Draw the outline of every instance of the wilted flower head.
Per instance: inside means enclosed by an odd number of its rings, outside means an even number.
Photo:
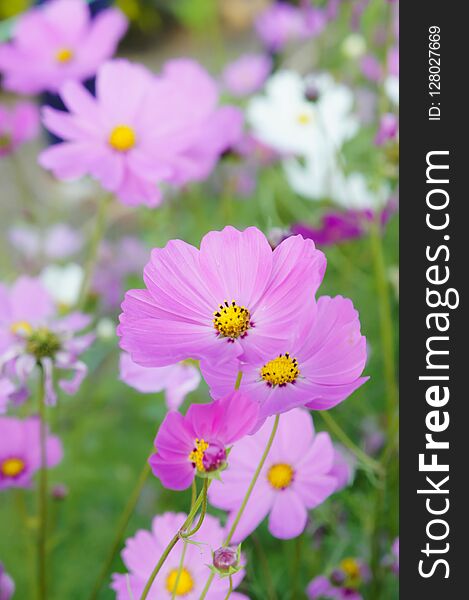
[[[149,459],[154,475],[160,479],[165,487],[177,490],[188,488],[196,475],[205,476],[218,471],[226,466],[229,446],[242,438],[252,430],[258,418],[258,406],[245,395],[237,391],[233,391],[228,396],[209,404],[192,404],[184,417],[179,412],[169,412],[162,423],[155,439],[156,452]]]
[[[235,107],[218,107],[218,91],[215,82],[194,60],[179,59],[167,62],[161,75],[157,77],[141,65],[122,60],[110,61],[101,66],[96,75],[96,99],[80,84],[68,81],[59,91],[69,113],[46,107],[44,111],[44,123],[48,130],[62,138],[64,142],[46,150],[39,157],[40,164],[51,171],[60,179],[74,179],[87,175],[94,176],[106,190],[116,194],[124,204],[155,206],[161,202],[162,194],[157,185],[167,183],[178,187],[190,181],[205,179],[209,175],[219,157],[241,135],[242,115]],[[127,92],[122,94],[123,81]],[[195,89],[198,99],[194,103]]]
[[[184,598],[184,600],[198,600],[210,573],[210,565],[212,561],[212,549],[220,546],[225,536],[225,531],[215,517],[207,514],[200,529],[191,539],[198,544],[187,544],[183,567],[178,579],[178,574],[184,545],[180,543],[173,548],[153,584],[148,595],[148,600],[171,600],[174,596]],[[186,515],[181,513],[167,513],[154,517],[151,531],[139,530],[134,537],[128,539],[122,554],[123,561],[130,573],[126,574],[114,574],[111,588],[117,592],[117,600],[131,600],[139,598],[154,567],[154,558],[161,555],[167,544],[186,519]],[[229,587],[229,581],[225,578],[216,577],[207,595],[207,600],[220,600],[226,597]],[[233,575],[233,587],[237,588],[244,576],[244,570]],[[233,591],[229,599],[238,600],[249,600],[243,595]]]
[[[73,371],[73,376],[69,379],[60,379],[58,383],[60,388],[68,394],[75,394],[87,371],[86,365],[79,360],[79,356],[93,342],[94,334],[87,334],[77,337],[76,334],[90,324],[90,318],[82,313],[75,312],[63,317],[58,317],[57,308],[53,300],[39,280],[27,277],[20,277],[10,288],[0,285],[0,304],[2,308],[0,316],[0,373],[15,383],[15,393],[27,390],[28,380],[39,365],[43,369],[46,402],[53,404],[56,398],[53,381],[53,372],[57,370]]]
[[[34,104],[27,102],[20,102],[11,108],[0,105],[0,158],[13,152],[22,144],[35,138],[39,132],[39,113],[38,109]]]
[[[361,335],[359,316],[351,301],[340,296],[335,297],[321,296],[316,305],[311,303],[308,313],[303,315],[300,323],[291,329],[289,341],[279,343],[272,341],[269,349],[260,359],[219,364],[202,361],[201,366],[204,377],[210,387],[212,396],[220,397],[233,387],[238,369],[243,372],[240,389],[260,404],[259,425],[269,416],[289,411],[295,407],[304,406],[317,410],[329,409],[345,399],[368,380],[361,376],[366,362],[366,339]]]
[[[313,243],[298,236],[290,238],[277,247],[273,252],[264,234],[254,227],[241,231],[229,226],[220,231],[213,231],[204,236],[199,250],[181,240],[172,240],[162,249],[154,249],[144,272],[145,290],[132,290],[127,293],[123,304],[118,333],[121,337],[121,347],[130,353],[134,361],[144,366],[162,366],[190,358],[221,362],[240,356],[264,356],[263,349],[270,348],[273,340],[284,339],[302,311],[312,302],[325,270],[325,256],[316,250]]]
[[[23,420],[9,417],[0,417],[0,490],[12,487],[30,487],[33,475],[41,466],[40,429],[40,420],[36,417],[31,417]],[[47,435],[46,446],[47,468],[55,467],[62,460],[62,446],[60,441],[56,436]]]
[[[233,62],[227,65],[223,73],[223,81],[225,86],[230,93],[235,96],[245,96],[253,93],[261,88],[270,73],[272,66],[272,61],[269,56],[262,54],[247,54],[240,57]]]
[[[120,378],[128,385],[143,393],[156,393],[164,390],[167,408],[171,410],[177,410],[184,401],[186,395],[197,388],[201,379],[199,371],[194,365],[186,363],[179,363],[163,367],[143,367],[133,362],[129,354],[122,352],[120,356]]]
[[[320,504],[337,489],[338,481],[331,473],[334,465],[335,451],[328,433],[315,434],[311,415],[303,409],[296,409],[280,417],[279,429],[258,480],[232,539],[235,543],[244,540],[269,514],[269,531],[276,537],[283,539],[292,538],[301,534],[307,523],[307,512]],[[210,502],[215,506],[230,512],[228,527],[232,523],[266,446],[272,427],[272,418],[258,432],[237,442],[230,453],[228,469],[221,474],[221,481],[213,481],[209,491]]]
[[[0,600],[10,600],[13,596],[15,589],[15,585],[12,579],[5,570],[2,563],[0,561]]]
[[[94,75],[99,65],[113,55],[120,39],[124,35],[127,25],[125,17],[119,10],[112,8],[103,11],[92,20],[90,16],[88,3],[84,0],[52,0],[43,7],[33,8],[19,18],[14,30],[12,42],[0,45],[0,70],[3,74],[3,84],[5,88],[20,93],[33,94],[45,91],[56,92],[65,81],[82,81]]]

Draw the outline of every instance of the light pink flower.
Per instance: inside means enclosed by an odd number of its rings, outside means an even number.
[[[284,341],[304,310],[314,310],[314,295],[322,279],[325,268],[325,256],[315,248],[313,241],[296,236],[284,241],[273,252],[264,234],[252,226],[241,232],[230,226],[219,232],[210,232],[202,239],[200,250],[180,240],[172,240],[162,249],[154,249],[144,272],[145,290],[132,290],[127,292],[122,308],[118,333],[121,337],[121,347],[130,353],[134,361],[144,366],[164,366],[189,358],[199,359],[204,358],[212,362],[228,361],[238,356],[262,357],[275,341]]]
[[[11,108],[0,105],[0,157],[8,155],[15,151],[24,143],[33,139],[38,135],[40,122],[38,108],[33,104],[29,102],[20,102]]]
[[[0,561],[0,600],[9,600],[12,598],[15,591],[15,585],[12,579],[5,570],[2,563]]]
[[[0,417],[0,490],[12,487],[30,487],[33,475],[41,467],[40,432],[40,420],[34,416],[23,420],[9,417]],[[60,441],[57,437],[48,435],[46,445],[47,468],[55,467],[62,460],[62,446]]]
[[[253,93],[259,90],[262,86],[270,73],[272,66],[272,61],[269,56],[262,54],[246,54],[231,63],[227,65],[223,73],[223,82],[228,91],[235,96],[242,97]]]
[[[186,395],[198,388],[201,379],[199,371],[195,366],[182,363],[178,363],[164,367],[143,367],[133,362],[129,354],[122,352],[120,356],[120,376],[121,380],[141,393],[156,393],[164,390],[167,407],[171,410],[177,410],[184,401]]]
[[[121,556],[129,574],[114,574],[111,586],[117,593],[117,600],[134,600],[139,599],[158,558],[162,553],[168,543],[187,518],[184,513],[167,513],[153,518],[152,531],[139,530],[134,537],[128,539]],[[225,531],[215,517],[207,514],[200,529],[191,539],[198,545],[188,543],[183,566],[183,570],[179,579],[176,596],[189,600],[198,600],[210,574],[209,566],[212,562],[212,553],[223,543]],[[183,549],[183,544],[181,540],[171,551],[160,572],[157,576],[150,590],[147,600],[171,600],[176,581]],[[206,596],[207,600],[222,600],[226,596],[229,586],[228,578],[215,577],[209,592]],[[233,575],[234,588],[238,587],[244,576],[244,569]],[[233,600],[249,600],[245,596],[234,591],[229,598]]]
[[[121,11],[113,8],[104,10],[91,20],[88,4],[83,0],[52,0],[43,7],[33,8],[20,18],[15,28],[12,42],[0,45],[0,70],[3,74],[3,84],[5,88],[20,93],[33,94],[47,91],[56,93],[65,81],[82,81],[94,75],[99,65],[113,55],[120,39],[126,31],[127,21]]]
[[[283,539],[293,538],[301,534],[307,523],[308,510],[315,508],[337,489],[338,481],[331,473],[334,465],[335,452],[329,435],[323,432],[315,434],[311,415],[303,409],[296,409],[280,417],[279,427],[271,449],[233,538],[233,542],[237,543],[245,538],[269,515],[269,531],[274,536]],[[246,437],[236,443],[229,455],[229,466],[221,475],[222,481],[213,481],[209,491],[210,503],[229,512],[228,527],[233,521],[264,451],[273,426],[273,419],[269,419],[255,435]]]
[[[39,158],[40,164],[60,179],[74,179],[87,175],[94,176],[106,190],[115,193],[124,204],[155,206],[161,202],[162,196],[157,184],[167,183],[179,186],[191,181],[204,179],[209,175],[219,157],[241,134],[242,116],[239,110],[232,107],[218,107],[218,91],[212,79],[195,61],[181,59],[167,62],[160,77],[156,77],[142,66],[123,60],[110,61],[99,68],[96,79],[97,97],[93,97],[84,87],[75,82],[68,82],[60,90],[61,96],[70,114],[47,107],[43,110],[45,127],[66,141],[44,151]]]
[[[259,420],[261,424],[268,416],[285,412],[301,405],[316,410],[326,410],[344,400],[368,379],[361,375],[366,363],[366,338],[361,335],[359,317],[351,301],[340,296],[333,298],[323,296],[318,299],[317,306],[312,302],[307,313],[297,313],[298,323],[290,328],[290,338],[285,342],[271,341],[271,347],[259,358],[253,358],[248,361],[233,361],[220,364],[205,360],[201,362],[202,374],[209,385],[213,398],[221,397],[233,388],[239,369],[243,372],[240,389],[260,404]]]

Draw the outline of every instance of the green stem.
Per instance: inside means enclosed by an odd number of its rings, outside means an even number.
[[[185,557],[187,549],[188,544],[186,540],[184,540],[184,542],[183,551],[182,551],[177,575],[171,597],[171,600],[175,600],[178,587],[180,578],[183,570]]]
[[[273,585],[273,579],[268,560],[261,543],[256,533],[254,532],[251,537],[256,549],[262,568],[264,572],[264,582],[266,589],[267,596],[269,600],[277,600],[275,589]]]
[[[181,538],[186,539],[191,537],[200,530],[206,515],[207,505],[207,492],[209,483],[209,479],[205,477],[204,481],[202,493],[203,493],[202,507],[198,522],[194,528],[188,532],[181,533]]]
[[[202,490],[199,495],[184,523],[169,542],[157,563],[149,578],[141,595],[140,600],[145,600],[147,597],[155,579],[172,550],[181,538],[181,534],[190,526],[202,503],[204,498],[204,490]]]
[[[226,595],[224,600],[228,600],[233,590],[233,585],[232,576],[230,576],[229,579],[229,588]]]
[[[276,415],[273,427],[265,449],[244,497],[235,519],[223,544],[225,546],[229,545],[249,500],[255,485],[259,477],[273,443],[279,424],[279,415]],[[211,573],[208,579],[200,597],[199,600],[205,599],[214,578],[214,573]]]
[[[194,477],[191,487],[191,502],[190,506],[191,508],[193,507],[197,497],[197,489],[196,478]]]
[[[117,553],[131,517],[134,511],[144,486],[150,473],[150,467],[147,461],[141,472],[134,488],[122,513],[117,526],[116,534],[109,553],[104,563],[88,600],[96,600],[112,565],[114,559]]]
[[[352,452],[361,464],[372,472],[380,473],[382,469],[381,465],[376,461],[365,453],[362,449],[353,442],[332,416],[329,411],[318,411],[330,432],[332,432],[338,440],[340,440],[345,447]]]
[[[237,375],[237,377],[234,388],[235,390],[239,390],[241,383],[241,382],[243,375],[242,371],[239,371]]]
[[[86,264],[82,282],[77,303],[77,309],[82,310],[86,302],[98,258],[99,248],[105,231],[107,207],[112,197],[106,195],[99,201],[94,230],[91,237],[89,250]]]
[[[38,541],[38,596],[39,600],[46,600],[47,596],[47,558],[46,554],[47,550],[46,546],[47,540],[47,497],[48,489],[47,466],[47,452],[46,448],[47,436],[47,419],[44,388],[44,372],[42,366],[39,366],[40,375],[39,380],[39,388],[38,392],[39,398],[40,432],[40,467],[38,489],[38,514],[39,518]]]
[[[291,600],[297,600],[298,596],[298,584],[300,577],[301,563],[301,559],[302,555],[301,553],[303,541],[303,535],[299,535],[295,541],[295,550],[293,554],[292,575],[292,586]]]

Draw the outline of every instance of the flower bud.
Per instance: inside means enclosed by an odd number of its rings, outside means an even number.
[[[236,567],[238,562],[238,552],[236,549],[229,547],[219,547],[213,554],[213,564],[216,569],[220,571],[225,572],[229,570]]]

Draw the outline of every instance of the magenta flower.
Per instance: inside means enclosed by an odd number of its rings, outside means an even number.
[[[298,236],[287,239],[273,252],[264,234],[253,226],[241,232],[229,226],[219,232],[209,232],[202,240],[200,250],[180,240],[172,240],[162,249],[154,249],[144,272],[145,290],[132,290],[127,293],[123,304],[118,333],[121,337],[121,347],[130,353],[134,361],[144,366],[163,366],[190,358],[221,362],[239,356],[263,356],[275,340],[284,340],[309,302],[314,303],[314,295],[322,279],[325,268],[325,256],[316,250],[313,243]]]
[[[56,400],[53,378],[54,371],[72,371],[73,377],[58,380],[58,385],[67,394],[75,394],[87,372],[87,367],[79,358],[80,354],[89,347],[94,338],[94,334],[87,334],[77,337],[77,333],[89,325],[91,318],[81,313],[71,313],[65,317],[57,317],[55,303],[38,279],[21,276],[9,289],[0,284],[0,375],[9,379],[15,386],[15,394],[27,393],[27,383],[39,364],[42,368],[45,376],[45,391],[46,401],[50,404],[54,404]]]
[[[215,364],[204,361],[201,365],[202,373],[209,386],[213,397],[221,397],[234,386],[238,369],[242,370],[243,376],[240,389],[260,404],[259,424],[263,423],[266,417],[288,411],[295,407],[304,406],[316,410],[329,409],[345,399],[369,378],[360,376],[366,363],[366,338],[361,335],[359,317],[351,301],[340,296],[333,298],[321,296],[316,306],[312,303],[309,312],[300,319],[300,325],[293,330],[288,341],[280,344],[272,342],[270,351],[264,354],[263,358],[247,362]]]
[[[333,570],[329,577],[319,576],[312,580],[308,586],[307,591],[308,598],[311,600],[323,599],[338,600],[364,600],[358,589],[363,584],[370,580],[370,572],[369,568],[363,561],[350,557],[342,560],[338,568]]]
[[[183,546],[182,542],[173,548],[153,584],[148,595],[148,600],[171,600],[175,588],[175,597],[182,597],[186,600],[198,600],[211,572],[209,566],[212,561],[212,552],[220,546],[225,536],[225,531],[215,517],[207,514],[200,529],[191,539],[199,544],[188,544],[180,577],[177,580]],[[167,544],[186,519],[185,513],[167,513],[153,518],[152,531],[139,530],[134,537],[128,539],[121,556],[129,574],[114,574],[111,586],[117,593],[117,600],[132,600],[140,598],[146,583],[155,565],[155,561],[163,552]],[[229,586],[228,578],[215,577],[206,600],[220,600],[226,597]],[[233,575],[234,588],[238,587],[244,576],[244,570]],[[249,600],[243,595],[233,591],[229,599],[238,600]]]
[[[82,81],[94,75],[99,65],[113,55],[120,39],[126,31],[127,22],[123,14],[118,9],[106,9],[91,20],[88,4],[83,0],[52,0],[43,7],[31,9],[20,18],[15,28],[12,42],[0,45],[0,70],[3,74],[3,84],[5,88],[19,93],[32,94],[48,91],[56,93],[65,81]]]
[[[288,43],[304,39],[308,37],[311,33],[318,33],[317,25],[311,17],[313,13],[304,11],[285,2],[275,2],[258,16],[255,23],[255,27],[257,34],[264,45],[269,51],[276,52],[281,52]]]
[[[143,393],[156,393],[164,390],[167,407],[171,410],[177,410],[184,401],[186,395],[196,389],[199,385],[201,379],[199,371],[195,366],[188,364],[180,363],[164,367],[143,367],[133,362],[129,354],[123,352],[120,356],[120,378],[128,385]]]
[[[391,140],[395,140],[397,137],[399,129],[399,124],[398,117],[391,113],[386,113],[381,117],[378,131],[376,135],[374,140],[376,145],[380,146]]]
[[[307,511],[319,505],[337,489],[338,481],[331,473],[334,463],[335,452],[329,435],[323,432],[315,434],[311,415],[302,408],[281,416],[278,431],[265,464],[237,528],[232,541],[236,543],[244,539],[269,515],[269,531],[273,536],[283,539],[293,538],[301,534],[307,523]],[[228,526],[233,522],[263,452],[272,429],[272,423],[270,419],[255,435],[244,438],[235,445],[229,455],[229,466],[222,474],[222,481],[213,481],[209,491],[210,502],[216,507],[230,512]]]
[[[23,420],[9,417],[0,417],[0,490],[12,487],[29,487],[35,472],[41,468],[40,435],[40,420],[36,417],[31,417]],[[60,440],[56,437],[48,434],[46,447],[47,465],[48,469],[55,466],[62,460],[62,446]]]
[[[10,600],[13,596],[15,589],[15,585],[12,579],[5,570],[2,563],[0,561],[0,600]]]
[[[269,56],[262,54],[247,54],[242,56],[227,66],[223,73],[223,81],[226,88],[232,95],[239,97],[245,96],[253,93],[259,90],[263,85],[271,71],[272,67],[272,60]]]
[[[293,235],[301,235],[305,238],[312,239],[319,246],[327,246],[345,242],[363,237],[368,231],[370,222],[374,218],[371,211],[361,210],[350,210],[343,212],[331,212],[325,213],[322,217],[320,226],[316,228],[309,225],[300,223],[295,224],[290,228]]]
[[[161,202],[161,192],[157,185],[167,183],[179,186],[191,181],[204,179],[209,175],[219,157],[241,134],[242,116],[239,110],[232,107],[218,107],[218,90],[212,78],[193,60],[178,59],[166,64],[161,75],[156,77],[142,66],[123,60],[110,61],[99,68],[96,81],[97,93],[96,99],[82,86],[75,82],[68,82],[60,90],[61,97],[71,114],[46,107],[44,111],[44,123],[47,128],[65,141],[45,150],[39,157],[40,164],[60,179],[75,179],[89,174],[99,181],[103,188],[117,195],[122,202],[129,205],[145,204],[153,207]],[[126,93],[122,94],[122,82],[126,82]],[[198,100],[194,103],[194,89]]]
[[[190,486],[196,474],[205,475],[223,468],[226,464],[228,447],[242,438],[250,432],[257,421],[258,411],[257,405],[238,391],[233,391],[228,396],[209,404],[191,404],[185,416],[175,411],[169,412],[162,423],[155,439],[155,447],[157,452],[150,457],[149,462],[155,476],[159,478],[165,487],[176,490],[182,490]]]
[[[8,107],[0,105],[0,158],[9,154],[15,151],[24,143],[33,139],[38,135],[40,122],[38,108],[33,104],[29,102],[20,102],[10,109]]]

